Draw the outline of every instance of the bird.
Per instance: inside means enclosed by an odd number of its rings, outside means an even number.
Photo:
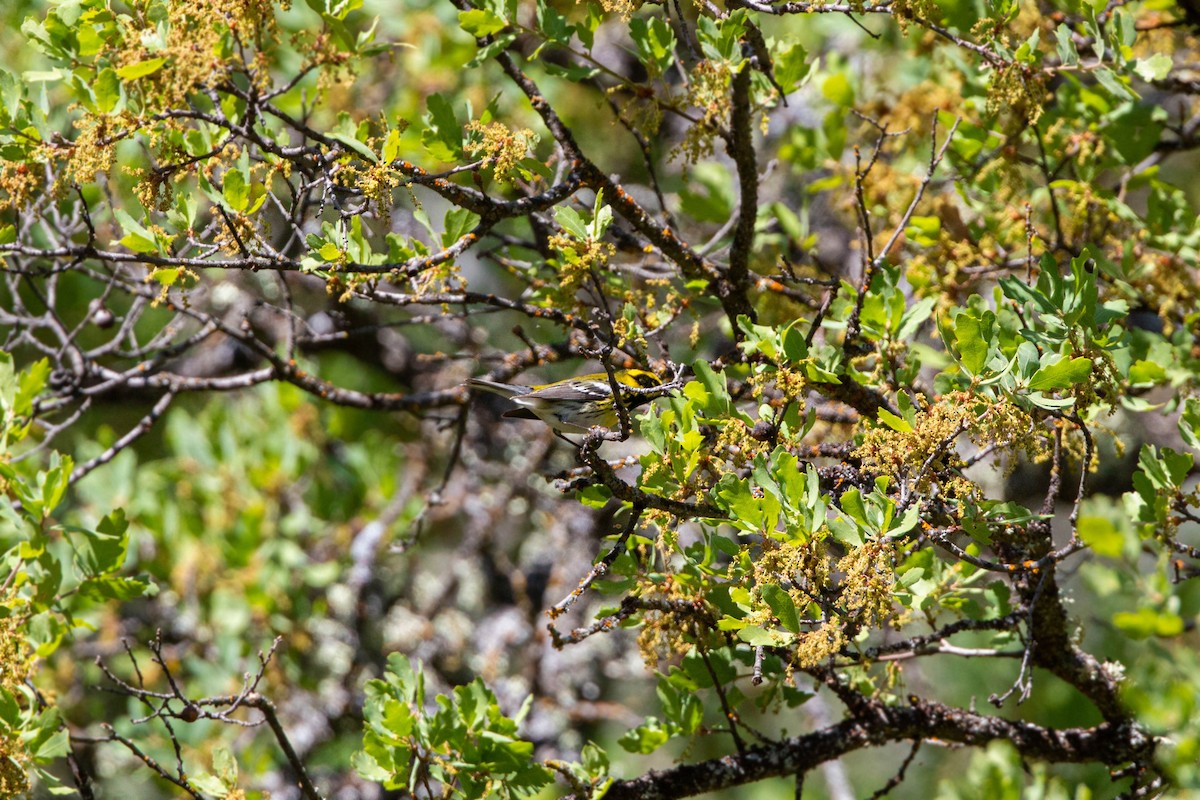
[[[608,374],[601,372],[574,377],[547,384],[526,386],[475,378],[468,381],[469,385],[512,400],[519,407],[503,413],[504,418],[541,419],[557,433],[587,433],[594,425],[611,429],[617,426],[619,419]],[[616,370],[612,375],[619,386],[634,390],[651,390],[663,388],[664,382],[657,374],[641,369]],[[622,391],[622,401],[627,410],[647,403],[669,391]]]

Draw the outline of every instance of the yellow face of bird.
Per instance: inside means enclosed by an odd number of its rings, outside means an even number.
[[[663,382],[659,376],[649,371],[637,369],[630,369],[620,371],[615,374],[618,382],[632,388],[650,389],[662,386]]]

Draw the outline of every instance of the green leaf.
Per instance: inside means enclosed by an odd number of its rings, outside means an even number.
[[[64,728],[55,731],[50,735],[39,741],[35,741],[31,754],[39,761],[47,761],[62,758],[69,752],[69,740],[68,733]]]
[[[231,787],[236,786],[238,778],[238,767],[237,762],[229,748],[219,744],[214,750],[212,756],[212,764],[214,772],[226,785]]]
[[[843,156],[848,132],[845,115],[840,109],[834,109],[823,117],[821,131],[825,140],[825,150],[830,158],[839,159]],[[844,183],[843,179],[835,174],[813,182],[806,187],[807,191],[814,194],[820,192],[838,188]]]
[[[646,723],[627,732],[618,739],[618,744],[627,751],[632,753],[647,754],[652,753],[667,742],[670,738],[670,732],[660,724],[656,718],[652,717],[647,719]]]
[[[1046,365],[1036,371],[1029,382],[1029,388],[1036,391],[1068,388],[1074,385],[1085,381],[1090,378],[1092,365],[1091,359],[1081,357],[1069,358],[1064,357],[1052,364]]]
[[[189,779],[192,784],[201,791],[219,797],[225,797],[230,791],[232,787],[228,785],[218,777],[208,773],[200,773],[196,775],[189,775]]]
[[[955,342],[963,365],[971,375],[977,375],[981,372],[987,359],[990,348],[988,342],[983,336],[981,320],[966,312],[962,312],[954,320]]]
[[[1026,401],[1036,407],[1051,411],[1058,411],[1075,405],[1075,397],[1059,398],[1049,397],[1040,392],[1031,392],[1018,399]]]
[[[48,358],[43,358],[26,366],[16,377],[16,387],[10,396],[7,387],[0,388],[0,397],[5,397],[3,404],[15,413],[24,416],[32,412],[34,401],[46,386],[51,370]],[[12,368],[11,357],[6,353],[2,353],[4,368],[0,370],[7,375]]]
[[[389,164],[399,159],[401,152],[402,143],[401,140],[402,134],[399,129],[393,128],[388,130],[382,150],[382,159]]]
[[[32,618],[26,628],[28,641],[33,644],[37,655],[44,658],[54,653],[58,648],[66,631],[64,627],[57,617],[49,613],[40,613]]]
[[[566,18],[545,0],[537,0],[537,27],[548,41],[567,48],[570,44],[570,40],[575,30],[574,26],[569,24]]]
[[[608,774],[611,765],[609,757],[605,750],[595,743],[589,740],[582,749],[580,755],[580,762],[587,775],[596,777]]]
[[[1077,64],[1079,59],[1077,50],[1074,44],[1072,28],[1064,23],[1060,23],[1055,31],[1057,52],[1060,62],[1064,66],[1073,66]]]
[[[804,85],[813,74],[812,64],[808,60],[808,53],[802,45],[795,43],[777,53],[774,60],[774,70],[776,79],[784,95],[789,95]]]
[[[764,584],[761,588],[763,598],[785,629],[793,633],[800,633],[800,624],[795,603],[790,594],[781,587],[775,584]]]
[[[597,190],[594,200],[591,225],[588,230],[589,238],[595,241],[600,241],[604,236],[613,218],[612,208],[602,203],[603,191]]]
[[[1145,639],[1153,636],[1166,638],[1180,635],[1184,629],[1183,619],[1177,614],[1148,607],[1143,607],[1134,612],[1118,612],[1113,615],[1113,625],[1134,639]]]
[[[1022,305],[1031,303],[1041,312],[1045,314],[1055,314],[1059,309],[1055,302],[1040,291],[1029,286],[1021,280],[1011,277],[1001,278],[999,282],[1005,296]],[[1057,268],[1052,258],[1048,255],[1043,258],[1041,270],[1041,275],[1046,276],[1054,275]]]
[[[825,98],[836,105],[845,108],[851,108],[855,102],[855,92],[846,74],[839,71],[828,77],[822,85],[822,93]]]
[[[484,46],[479,48],[475,55],[471,60],[467,62],[466,67],[471,68],[477,67],[484,62],[507,49],[517,38],[518,34],[512,31],[508,31],[497,36],[489,43]]]
[[[692,179],[680,190],[680,210],[697,221],[718,223],[728,220],[736,202],[733,180],[727,168],[720,164],[712,162],[705,162],[696,166],[692,171]]]
[[[900,319],[892,338],[896,341],[907,342],[915,338],[922,325],[929,319],[936,304],[935,297],[926,297],[907,307]]]
[[[443,247],[449,247],[475,228],[480,223],[480,216],[464,208],[452,208],[446,214],[444,220],[445,229],[441,238]]]
[[[781,508],[780,502],[774,494],[764,493],[760,496],[756,496],[748,482],[737,478],[731,472],[721,478],[711,492],[711,496],[720,508],[730,512],[731,524],[743,532],[761,534],[774,530],[778,523],[778,518]]]
[[[787,640],[781,633],[769,630],[757,625],[748,625],[739,629],[737,633],[738,639],[754,647],[771,647],[783,644]]]
[[[327,262],[335,262],[342,258],[343,252],[340,247],[332,242],[324,242],[316,251],[321,258]]]
[[[353,753],[350,760],[350,765],[362,778],[379,783],[383,783],[390,780],[394,774],[394,769],[387,768],[366,751],[375,749],[364,744],[364,750]],[[389,764],[392,763],[392,759],[388,758]]]
[[[861,547],[865,542],[860,526],[840,516],[828,522],[830,533],[836,541],[851,547]]]
[[[484,9],[472,9],[458,12],[459,24],[466,32],[477,38],[483,38],[500,32],[508,25],[507,21],[490,10]]]
[[[150,280],[164,287],[170,287],[175,283],[183,272],[183,268],[170,268],[160,267],[152,270],[149,276]]]
[[[1200,450],[1200,399],[1194,398],[1189,398],[1183,407],[1178,424],[1178,429],[1184,441],[1192,448]]]
[[[1150,82],[1162,80],[1168,75],[1173,65],[1172,58],[1164,53],[1156,53],[1148,57],[1139,59],[1134,63],[1134,72],[1145,81]]]
[[[102,114],[111,113],[116,107],[121,97],[121,85],[117,72],[110,68],[106,68],[100,71],[92,85],[93,92],[96,98],[96,109]]]
[[[15,727],[20,724],[21,707],[17,699],[9,689],[0,686],[0,721],[10,728]]]
[[[589,237],[588,225],[584,221],[582,217],[575,209],[565,206],[560,206],[554,209],[555,221],[572,237],[581,241],[586,241]]]
[[[56,452],[51,455],[48,469],[38,475],[39,481],[41,508],[44,516],[49,516],[57,507],[62,500],[70,483],[71,472],[73,468],[73,460],[68,456],[63,456]]]
[[[795,709],[802,705],[815,696],[813,693],[805,692],[794,687],[785,685],[781,687],[783,699],[786,706],[790,709]]]
[[[138,579],[107,575],[95,578],[86,578],[80,585],[78,591],[81,596],[102,600],[127,600],[143,597],[154,597],[158,592],[158,587],[147,579]]]
[[[1082,541],[1086,544],[1098,555],[1111,558],[1118,558],[1122,556],[1124,549],[1125,538],[1112,520],[1106,517],[1083,515],[1078,520],[1077,531]]]
[[[427,111],[426,120],[427,128],[422,134],[422,143],[432,155],[442,161],[453,161],[463,154],[462,142],[463,136],[462,127],[457,118],[450,102],[440,94],[434,93],[426,99]]]
[[[911,433],[914,429],[912,425],[905,419],[896,415],[885,409],[878,410],[878,419],[890,428],[896,431],[904,433]]]
[[[637,17],[630,20],[629,33],[637,48],[641,62],[646,66],[651,78],[665,74],[673,62],[676,43],[674,32],[666,22],[657,16],[647,18]]]
[[[128,542],[127,531],[128,524],[125,519],[123,511],[119,509],[102,520],[95,531],[76,530],[76,558],[82,571],[91,578],[116,570],[123,564],[126,554]]]
[[[587,2],[587,14],[577,27],[577,34],[584,47],[589,51],[594,47],[594,35],[604,18],[604,11],[598,2]]]
[[[120,68],[116,70],[117,76],[124,80],[129,81],[138,79],[152,74],[158,71],[165,63],[166,59],[162,57],[158,57],[133,63]]]
[[[684,395],[696,401],[700,409],[706,415],[716,417],[728,412],[730,401],[724,372],[716,373],[707,361],[699,360],[692,364],[695,380],[684,386]],[[694,383],[697,390],[702,389],[703,391],[688,390]]]
[[[1157,384],[1166,380],[1167,372],[1158,362],[1139,360],[1130,366],[1128,378],[1132,384]]]
[[[224,177],[222,187],[222,194],[232,210],[240,213],[245,211],[249,204],[250,194],[248,181],[241,171],[235,169],[227,171]]]
[[[563,78],[573,82],[585,82],[601,74],[602,70],[598,67],[588,64],[579,64],[571,63],[564,65],[545,60],[541,66],[550,75]]]
[[[373,150],[360,140],[353,134],[340,131],[334,130],[326,133],[327,137],[345,145],[364,158],[374,163],[379,162],[379,157]]]
[[[866,508],[861,491],[856,488],[851,488],[842,494],[839,503],[843,511],[853,519],[862,524],[867,524],[867,515]]]
[[[1040,63],[1041,59],[1041,53],[1039,49],[1040,37],[1041,32],[1039,28],[1034,28],[1032,35],[1018,47],[1013,56],[1014,60],[1019,63],[1034,66]]]
[[[1099,68],[1092,73],[1102,87],[1116,100],[1138,100],[1139,96],[1111,70],[1106,68]]]
[[[113,212],[116,220],[127,234],[118,242],[135,253],[154,253],[159,251],[157,237],[131,217],[124,209],[115,208]]]
[[[1175,451],[1171,448],[1164,447],[1162,451],[1162,462],[1165,467],[1172,486],[1177,487],[1181,486],[1190,472],[1194,462],[1194,456],[1189,453]]]
[[[1124,162],[1130,165],[1136,164],[1151,154],[1161,141],[1165,122],[1161,108],[1149,108],[1140,104],[1128,104],[1106,117],[1103,130],[1104,136],[1109,140]]]

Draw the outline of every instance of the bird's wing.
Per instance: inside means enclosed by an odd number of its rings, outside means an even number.
[[[611,389],[606,382],[578,380],[565,384],[551,384],[526,394],[526,400],[548,401],[594,399],[601,399],[611,395]]]

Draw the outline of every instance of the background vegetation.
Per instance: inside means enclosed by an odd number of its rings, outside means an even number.
[[[1079,1],[663,2],[265,0],[21,0],[0,8],[0,332],[0,436],[0,796],[165,797],[679,797],[718,790],[737,797],[1153,797],[1197,789],[1197,507],[1194,456],[1200,445],[1197,176],[1200,11],[1192,3]],[[467,392],[467,377],[534,383],[635,366],[659,373],[672,391],[613,430],[559,440],[541,423],[503,420],[504,401]]]

